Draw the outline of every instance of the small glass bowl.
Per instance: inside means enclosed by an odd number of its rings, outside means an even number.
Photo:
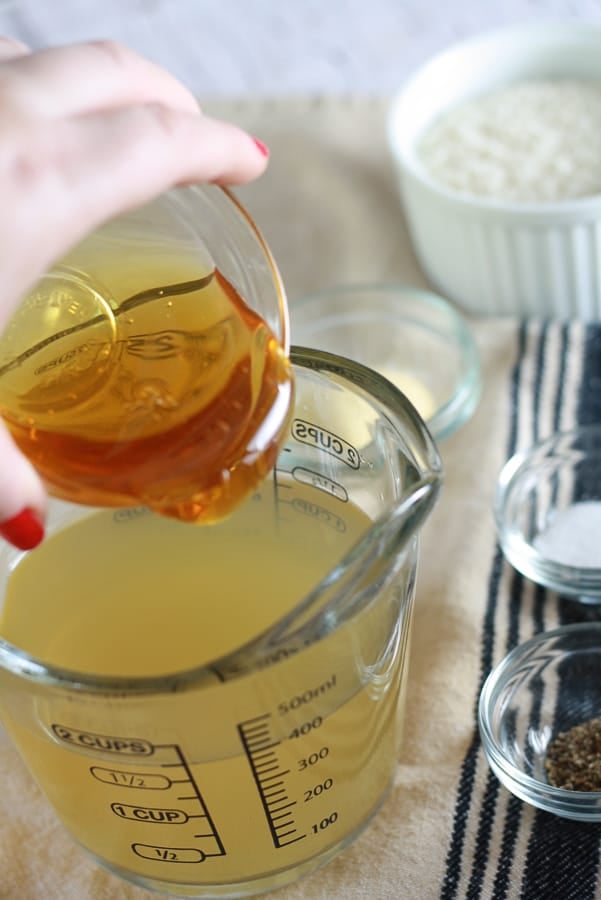
[[[480,696],[478,718],[483,747],[490,766],[503,785],[517,797],[539,808],[566,818],[584,821],[601,821],[601,792],[576,791],[554,787],[546,778],[545,759],[549,745],[559,734],[601,715],[601,622],[588,622],[541,633],[513,650],[488,676]]]
[[[589,604],[601,604],[601,464],[601,426],[587,425],[568,432],[561,432],[508,460],[499,476],[494,505],[495,520],[500,543],[506,558],[523,575],[541,585]]]
[[[479,357],[474,338],[462,316],[443,298],[422,290],[391,284],[357,284],[336,287],[303,297],[290,303],[291,336],[295,344],[325,350],[352,359],[373,369],[395,384],[411,401],[426,422],[435,440],[446,438],[470,418],[477,406],[481,386]]]

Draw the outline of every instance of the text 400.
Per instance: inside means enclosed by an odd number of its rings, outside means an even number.
[[[294,728],[287,738],[291,739],[295,739],[306,735],[312,730],[319,728],[323,722],[323,718],[320,716],[316,716],[310,721],[305,722],[301,726]]]

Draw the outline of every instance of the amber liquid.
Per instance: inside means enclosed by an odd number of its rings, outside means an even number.
[[[38,470],[55,496],[88,505],[109,506],[146,505],[164,515],[195,522],[213,521],[229,513],[273,467],[292,401],[291,369],[284,352],[269,329],[217,270],[203,270],[198,260],[175,252],[145,256],[141,266],[131,249],[112,246],[110,259],[101,261],[102,285],[94,275],[66,267],[42,281],[10,324],[0,349],[0,410],[17,444]]]

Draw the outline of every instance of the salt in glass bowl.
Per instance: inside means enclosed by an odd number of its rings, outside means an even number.
[[[494,516],[500,544],[506,558],[518,571],[533,581],[559,593],[578,598],[582,603],[601,604],[601,425],[588,425],[555,435],[514,456],[506,462],[499,476],[494,503]]]
[[[324,350],[352,359],[369,367],[388,378],[407,396],[425,421],[435,440],[445,439],[470,418],[477,406],[481,387],[480,362],[475,340],[464,318],[443,298],[425,291],[394,284],[355,284],[335,287],[302,297],[290,303],[291,336],[295,344]]]
[[[601,792],[570,790],[556,787],[547,780],[545,761],[549,746],[558,735],[601,715],[601,622],[570,625],[541,633],[517,647],[490,673],[481,691],[478,714],[479,729],[485,754],[492,770],[503,785],[517,797],[541,809],[569,819],[601,822]]]
[[[563,318],[601,319],[601,269],[598,264],[598,236],[601,225],[601,194],[549,202],[519,202],[490,198],[452,189],[431,175],[421,155],[422,139],[439,117],[465,102],[515,83],[531,80],[601,80],[601,28],[598,24],[568,22],[519,25],[492,31],[451,46],[419,67],[400,87],[391,104],[388,120],[388,144],[395,169],[410,236],[417,256],[433,287],[473,315],[542,315]],[[533,144],[532,163],[537,159]]]

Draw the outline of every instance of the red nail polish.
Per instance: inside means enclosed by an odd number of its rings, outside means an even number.
[[[253,140],[259,150],[264,157],[269,157],[270,153],[266,145],[257,138],[253,138]]]
[[[32,508],[26,508],[18,514],[0,525],[0,535],[6,540],[19,549],[24,550],[31,550],[40,544],[44,537],[44,526],[38,514]]]

